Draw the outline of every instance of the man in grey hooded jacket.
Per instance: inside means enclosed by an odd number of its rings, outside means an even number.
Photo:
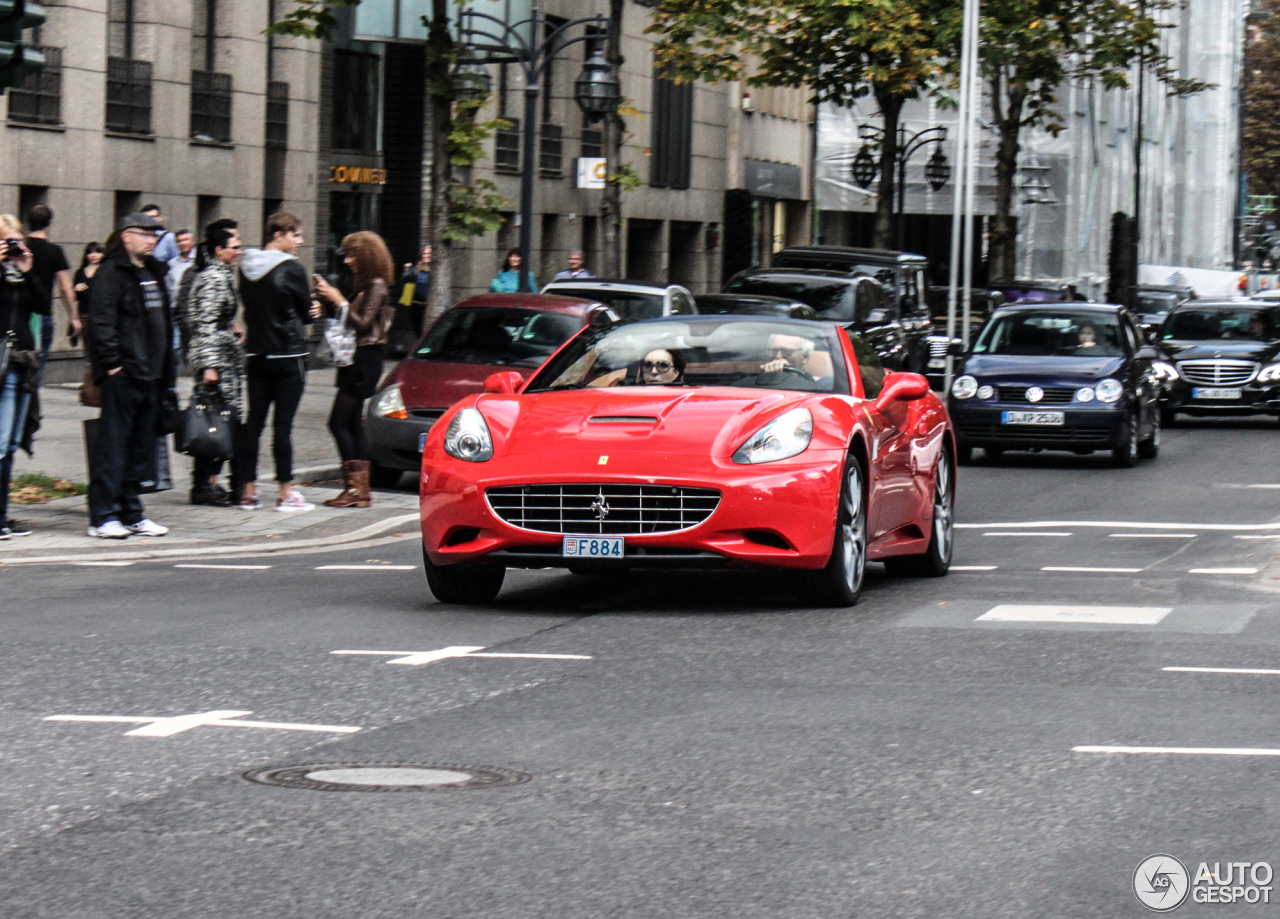
[[[232,470],[239,508],[257,511],[262,505],[256,487],[259,444],[269,410],[273,407],[273,453],[280,492],[276,510],[290,512],[310,510],[314,508],[292,486],[292,426],[305,386],[307,347],[305,323],[319,314],[312,300],[309,277],[295,254],[304,241],[300,221],[292,215],[278,212],[267,219],[265,231],[268,241],[262,249],[247,249],[240,259],[240,293],[244,306],[248,416],[240,427]]]

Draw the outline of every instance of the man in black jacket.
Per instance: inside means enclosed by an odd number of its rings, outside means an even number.
[[[94,281],[85,333],[95,381],[100,385],[102,405],[88,497],[90,519],[89,536],[122,540],[130,535],[163,536],[168,530],[146,518],[139,494],[141,480],[156,449],[156,422],[162,394],[173,387],[175,378],[172,323],[164,278],[169,267],[151,256],[163,226],[145,213],[131,213],[120,222],[121,244],[105,255]]]
[[[273,403],[273,450],[279,494],[276,510],[288,512],[308,511],[315,508],[292,489],[292,426],[305,386],[306,361],[308,352],[305,322],[320,315],[318,306],[313,306],[310,280],[296,253],[304,240],[299,219],[285,212],[269,216],[265,230],[268,243],[261,249],[247,249],[240,259],[240,293],[244,306],[248,417],[240,429],[231,470],[239,508],[251,511],[262,507],[256,488],[259,441]]]

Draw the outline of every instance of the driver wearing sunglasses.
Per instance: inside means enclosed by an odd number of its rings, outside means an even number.
[[[649,385],[667,385],[683,381],[684,366],[683,361],[672,352],[665,349],[654,349],[646,354],[641,364],[640,375],[641,383]]]

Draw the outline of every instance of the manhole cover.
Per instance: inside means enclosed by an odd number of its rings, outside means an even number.
[[[257,769],[244,773],[244,778],[259,784],[314,790],[335,791],[374,791],[385,792],[426,791],[497,787],[525,782],[532,777],[526,774],[498,767],[445,764],[322,763]]]

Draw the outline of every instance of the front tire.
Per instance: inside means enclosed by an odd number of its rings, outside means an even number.
[[[1129,417],[1124,428],[1124,438],[1121,446],[1114,448],[1112,452],[1112,465],[1117,468],[1134,468],[1137,464],[1139,455],[1138,434],[1138,417],[1136,412]]]
[[[1144,459],[1154,459],[1158,457],[1160,444],[1161,430],[1161,413],[1154,412],[1152,422],[1152,432],[1148,438],[1139,442],[1138,451],[1139,456]]]
[[[424,547],[423,552],[424,569],[429,590],[440,603],[479,604],[487,603],[495,599],[501,589],[505,576],[506,567],[491,564],[448,566],[438,566],[431,562]]]
[[[802,584],[805,599],[816,604],[834,607],[847,607],[856,604],[862,590],[865,577],[867,538],[867,482],[864,462],[857,456],[852,454],[846,463],[840,495],[832,553],[827,565],[819,571],[804,572]]]
[[[884,560],[886,571],[892,577],[941,577],[948,573],[953,553],[954,533],[954,487],[949,455],[945,450],[939,460],[935,481],[931,534],[929,546],[924,554],[892,557]]]

